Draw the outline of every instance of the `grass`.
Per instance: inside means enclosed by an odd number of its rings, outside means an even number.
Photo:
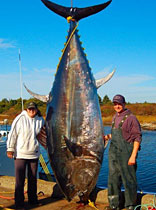
[[[156,125],[156,103],[136,103],[134,104],[127,104],[126,107],[132,111],[132,112],[137,118],[141,124],[147,123],[151,123]],[[113,110],[113,105],[109,104],[105,104],[107,105],[101,105],[101,111],[103,123],[105,125],[110,125],[112,121],[112,118],[115,113],[114,108]],[[10,124],[11,124],[13,120],[20,112],[21,111],[16,111],[13,107],[4,113],[0,114],[0,119],[1,123],[4,119],[8,119],[9,123]],[[43,113],[45,113],[46,106],[42,112]],[[43,116],[45,117],[44,114]]]
[[[134,104],[128,104],[127,103],[126,108],[130,109],[132,113],[136,116],[138,120],[141,124],[150,123],[156,125],[156,104],[154,103],[147,103],[139,104],[141,103],[138,103]],[[114,108],[113,110],[113,105],[109,104],[111,105],[103,105],[102,104],[101,109],[103,124],[106,125],[110,125],[112,121],[112,118],[115,113]]]
[[[137,118],[140,123],[149,123],[156,124],[156,116],[149,115],[147,116],[148,115],[144,116],[136,115]]]
[[[142,115],[136,115],[136,116],[138,120],[141,124],[149,123],[156,124],[156,116],[148,115],[149,116],[145,115],[146,116]],[[110,125],[111,124],[113,115],[109,116],[106,117],[102,116],[103,124],[106,125]]]

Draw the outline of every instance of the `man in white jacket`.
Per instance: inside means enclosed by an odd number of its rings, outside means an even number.
[[[15,118],[12,124],[10,133],[9,134],[7,142],[7,156],[10,158],[14,158],[15,160],[15,174],[16,178],[15,193],[15,201],[16,209],[23,209],[24,207],[24,185],[26,168],[27,166],[28,178],[28,202],[31,204],[37,204],[37,177],[38,161],[40,153],[39,143],[36,137],[36,136],[40,131],[41,128],[44,124],[44,120],[42,116],[41,116],[36,104],[34,102],[30,102],[27,106],[26,112],[25,110]]]

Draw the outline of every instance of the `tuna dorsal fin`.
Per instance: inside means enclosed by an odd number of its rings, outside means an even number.
[[[46,149],[47,149],[47,137],[46,130],[46,126],[44,125],[41,129],[39,133],[38,133],[36,137],[40,144]]]
[[[96,81],[96,85],[97,89],[107,82],[111,79],[115,72],[115,68],[112,72],[105,77],[101,79],[97,80]]]
[[[24,85],[24,86],[29,93],[31,95],[35,98],[43,102],[46,102],[46,104],[49,100],[49,95],[40,95],[33,92],[27,88],[25,84]]]
[[[47,0],[41,0],[48,8],[57,14],[65,18],[69,17],[70,16],[77,21],[79,21],[81,19],[97,13],[101,11],[107,7],[111,2],[113,0],[109,0],[108,2],[101,4],[84,8],[80,8],[66,7],[59,5]]]

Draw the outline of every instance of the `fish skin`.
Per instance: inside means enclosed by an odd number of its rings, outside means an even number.
[[[31,91],[25,86],[28,92],[40,100],[47,102],[47,107],[45,125],[42,131],[38,136],[38,139],[45,148],[47,148],[50,162],[52,168],[57,182],[68,201],[72,200],[74,196],[78,195],[83,202],[86,204],[90,194],[95,187],[99,172],[103,161],[104,143],[103,137],[104,133],[99,101],[97,93],[97,88],[99,87],[111,78],[114,73],[113,71],[106,79],[99,80],[96,84],[87,59],[81,44],[77,30],[75,30],[77,22],[76,21],[100,11],[110,4],[111,0],[103,4],[91,7],[83,8],[67,8],[51,3],[46,0],[41,0],[49,9],[66,18],[72,11],[72,16],[69,21],[70,26],[65,48],[59,64],[57,70],[53,86],[48,96],[42,96]]]
[[[49,159],[57,181],[60,187],[68,200],[70,201],[74,196],[79,195],[83,200],[87,200],[91,191],[92,191],[95,186],[102,162],[104,149],[103,134],[103,125],[95,80],[93,76],[87,59],[81,45],[78,34],[76,30],[65,51],[56,74],[54,83],[50,95],[51,100],[47,105],[47,114],[46,123],[48,142],[47,144],[48,148]],[[70,28],[67,41],[71,34],[77,23],[71,21],[70,24]]]

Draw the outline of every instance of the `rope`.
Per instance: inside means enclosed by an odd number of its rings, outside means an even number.
[[[11,194],[15,192],[13,191],[9,191],[11,192],[0,192],[0,194]]]
[[[148,210],[155,210],[156,208],[155,197],[156,195],[154,195],[153,200],[153,204],[147,204],[137,205],[134,210],[137,210],[135,209],[140,208],[142,210],[144,208],[146,208]]]
[[[14,197],[12,197],[0,196],[0,198],[2,198],[8,200],[14,200]]]
[[[53,180],[51,176],[48,168],[42,155],[41,153],[39,159],[39,160],[44,171],[48,179],[48,181],[51,181],[52,183]]]
[[[53,181],[49,171],[42,155],[40,155],[39,159],[43,169],[45,173],[46,174],[49,181]],[[13,200],[16,198],[13,196],[11,197],[0,195],[0,198],[9,200]],[[14,192],[15,191],[12,191],[8,192],[0,192],[0,194],[13,194]],[[42,192],[37,193],[40,195],[40,194],[44,195],[44,193]],[[25,194],[28,192],[26,191],[23,193]],[[0,210],[1,210],[1,207],[2,207],[0,204]],[[7,208],[2,208],[2,209],[6,209]]]
[[[89,206],[97,210],[99,210],[99,209],[95,207],[94,202],[91,202],[91,200],[88,200],[89,203],[88,204]]]
[[[71,17],[73,16],[68,16],[67,18],[68,24],[70,21],[74,21],[76,20]]]
[[[2,204],[1,206],[0,204],[0,210],[15,210],[13,209],[7,208],[3,208]]]
[[[0,199],[1,198],[8,200],[14,200],[16,198],[14,197],[9,197],[0,195]],[[1,194],[5,193],[3,194],[7,193],[5,194],[9,193],[8,194],[12,192],[1,192]],[[28,192],[26,191],[23,193],[26,194]],[[13,191],[12,193],[14,193]]]
[[[57,67],[56,74],[60,65],[60,63],[64,54],[65,51],[72,37],[78,26],[78,24],[77,24],[70,35],[70,36],[67,42],[66,43],[66,44],[63,50],[62,49],[62,54],[58,65],[57,66]],[[68,24],[70,21],[75,21],[74,18],[73,20],[71,16],[67,17]]]

